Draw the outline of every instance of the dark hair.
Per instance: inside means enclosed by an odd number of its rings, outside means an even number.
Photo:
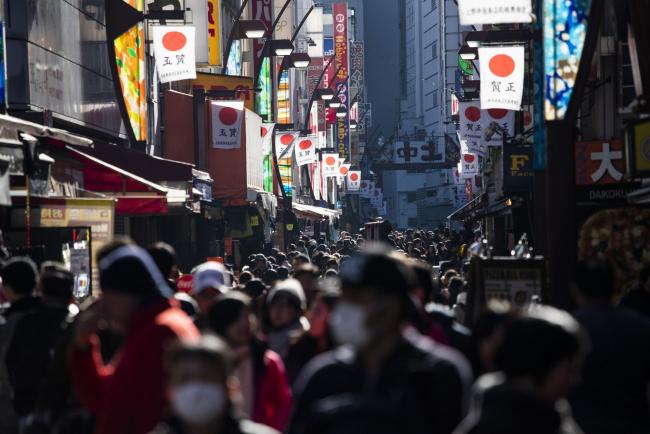
[[[317,278],[320,274],[319,268],[311,264],[302,264],[304,265],[300,265],[294,272],[292,276],[297,277],[304,275],[311,275]]]
[[[0,275],[5,286],[10,286],[13,292],[17,294],[28,295],[32,293],[36,285],[37,279],[37,267],[33,260],[28,257],[14,257],[7,261],[0,272]]]
[[[243,285],[247,284],[250,281],[254,279],[254,275],[250,272],[248,271],[244,271],[240,273],[239,278],[239,283]]]
[[[576,320],[567,313],[553,308],[544,306],[536,308],[522,317],[513,320],[506,329],[503,339],[495,354],[495,362],[498,368],[504,372],[508,379],[531,376],[536,382],[541,383],[560,361],[579,354],[585,349],[585,340],[580,327]]]
[[[250,279],[244,286],[244,293],[251,298],[255,299],[263,295],[266,289],[266,285],[261,280],[255,279]]]
[[[640,282],[643,286],[650,278],[650,266],[646,266],[641,270],[640,275]]]
[[[267,285],[271,285],[274,281],[279,279],[279,276],[277,271],[273,269],[267,269],[264,273],[262,278],[263,282]]]
[[[606,262],[593,259],[579,261],[576,268],[576,275],[575,282],[580,293],[587,297],[601,299],[611,299],[614,293],[614,277],[612,268]]]
[[[282,252],[278,252],[275,256],[276,259],[278,264],[282,264],[287,258],[286,254],[285,254]]]
[[[243,309],[250,307],[251,299],[241,292],[233,291],[213,304],[209,310],[207,316],[207,325],[210,330],[223,338],[227,339],[225,334],[228,327],[237,321]]]
[[[416,260],[411,262],[411,267],[415,274],[418,287],[422,288],[424,291],[425,302],[430,301],[433,294],[434,289],[433,280],[431,272],[431,267],[426,263],[420,260]]]
[[[297,261],[302,263],[303,264],[310,264],[311,262],[308,256],[303,253],[301,253],[295,257],[294,260],[298,260]]]
[[[156,265],[165,279],[168,279],[176,262],[176,254],[174,248],[169,244],[162,242],[158,242],[148,247],[147,250]]]
[[[223,367],[225,375],[228,376],[232,373],[233,366],[232,353],[225,341],[217,336],[211,335],[204,335],[196,340],[190,340],[178,341],[170,347],[167,351],[165,359],[165,366],[168,372],[172,372],[178,364],[187,359],[200,359],[212,366]]]
[[[135,242],[131,238],[124,236],[116,236],[112,241],[106,244],[99,248],[96,254],[96,259],[98,263],[104,258],[114,251],[122,247],[130,245],[135,245]]]
[[[283,266],[281,266],[276,269],[279,279],[284,280],[288,278],[289,276],[289,269]]]
[[[74,276],[70,271],[66,269],[64,265],[57,262],[49,261],[42,264],[41,268],[40,285],[43,295],[55,298],[65,302],[69,301],[73,294],[74,282]]]

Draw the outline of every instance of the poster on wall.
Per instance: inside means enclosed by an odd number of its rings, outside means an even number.
[[[211,101],[212,149],[239,149],[241,142],[241,133],[244,111],[244,101]]]
[[[521,107],[524,87],[525,65],[525,48],[521,46],[503,46],[499,47],[482,47],[478,48],[481,74],[481,86],[480,93],[481,109],[502,109],[520,111]]]

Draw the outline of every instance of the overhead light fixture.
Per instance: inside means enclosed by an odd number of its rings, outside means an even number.
[[[466,45],[464,45],[459,51],[459,55],[461,59],[466,60],[476,60],[478,57],[478,49],[476,48],[472,48]]]
[[[271,51],[275,56],[282,57],[291,55],[293,53],[294,49],[293,43],[287,39],[282,39],[280,40],[273,40],[269,41]]]
[[[337,109],[336,113],[336,117],[339,118],[345,118],[347,115],[347,110],[344,106],[341,106]]]
[[[330,88],[325,88],[327,89],[318,89],[319,95],[321,100],[326,101],[331,101],[335,96],[335,95],[334,91]]]
[[[350,129],[357,129],[357,122],[352,121],[350,124]]]
[[[311,62],[311,60],[310,56],[306,53],[292,53],[290,56],[291,61],[294,68],[305,68],[309,66]]]
[[[264,22],[260,20],[242,20],[238,22],[237,39],[258,39],[264,37],[267,31],[267,28]]]
[[[334,98],[330,100],[328,104],[330,108],[338,109],[338,108],[342,106],[342,102],[339,97],[334,97]]]

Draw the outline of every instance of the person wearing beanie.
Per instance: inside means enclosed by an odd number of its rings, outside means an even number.
[[[284,359],[288,354],[291,337],[299,335],[307,329],[303,323],[303,315],[306,308],[306,298],[302,286],[299,281],[292,279],[288,279],[279,282],[272,288],[268,295],[267,300],[269,326],[269,348],[277,353]]]
[[[241,397],[240,410],[245,417],[262,424],[281,430],[285,429],[291,406],[291,394],[284,365],[280,356],[276,353],[268,349],[268,345],[254,337],[252,318],[251,299],[242,293],[234,291],[212,305],[207,319],[208,331],[215,333],[226,341],[233,351],[236,377],[239,381]]]
[[[116,434],[120,433],[143,434],[148,433],[162,417],[168,402],[164,387],[166,380],[163,367],[163,356],[165,348],[175,340],[197,339],[199,334],[191,319],[180,309],[162,275],[149,254],[137,246],[125,242],[106,246],[98,254],[102,295],[91,307],[81,313],[75,326],[74,338],[69,351],[70,365],[74,385],[83,405],[97,417],[97,434]],[[102,363],[97,332],[102,322],[124,336],[124,342],[118,354],[106,365]]]

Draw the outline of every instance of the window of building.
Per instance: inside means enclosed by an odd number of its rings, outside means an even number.
[[[436,60],[438,57],[438,48],[437,41],[434,41],[432,45],[432,60]]]
[[[438,1],[436,0],[431,0],[431,6],[432,10],[436,10],[438,5],[437,6]]]
[[[407,193],[407,201],[408,203],[412,203],[416,201],[417,197],[416,192],[409,192],[411,193]]]

